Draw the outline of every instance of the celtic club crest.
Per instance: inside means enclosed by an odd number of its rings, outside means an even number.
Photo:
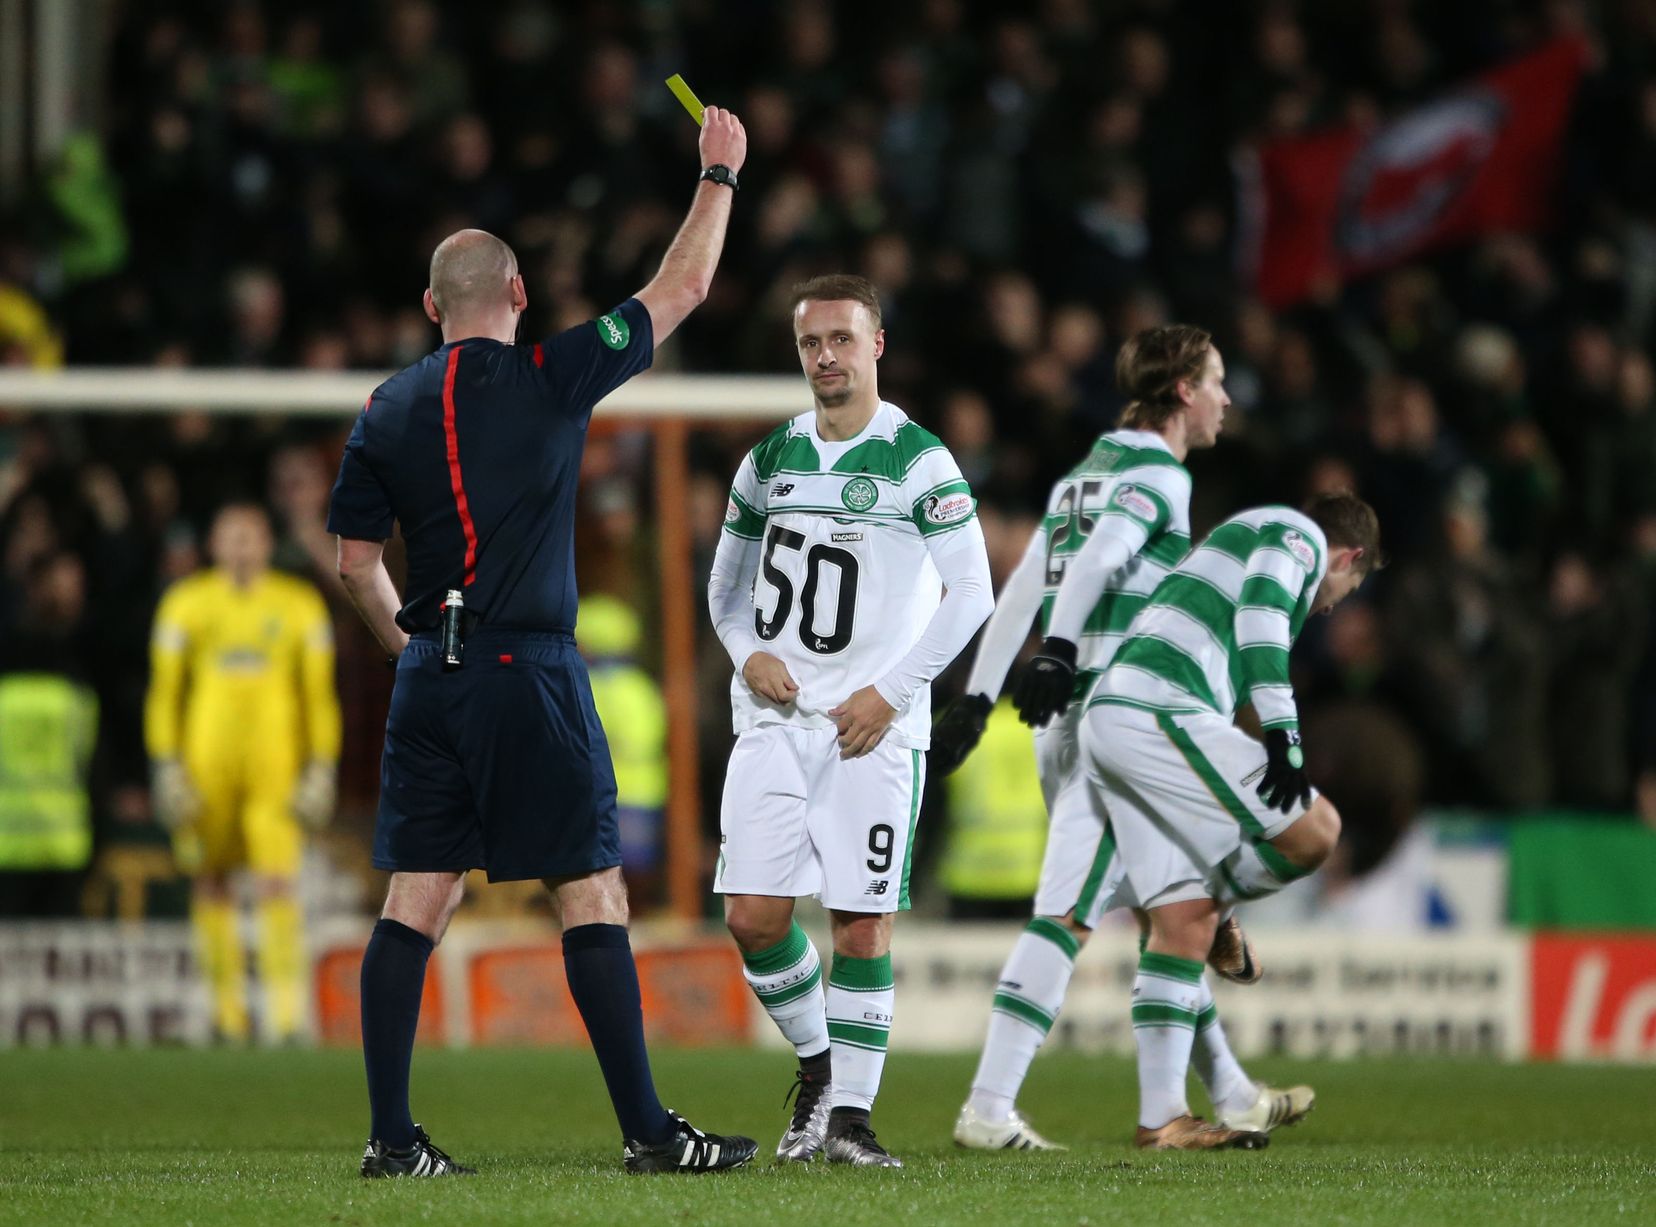
[[[873,481],[866,477],[859,476],[846,483],[842,491],[842,501],[848,509],[859,512],[866,511],[874,505],[878,498],[878,491]]]

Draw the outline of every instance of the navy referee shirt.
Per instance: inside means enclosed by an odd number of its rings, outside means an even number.
[[[407,576],[398,623],[408,633],[437,630],[447,589],[463,589],[466,607],[492,629],[573,632],[577,608],[574,559],[574,524],[578,476],[591,410],[602,397],[653,362],[653,326],[647,310],[635,297],[608,314],[532,346],[515,346],[480,337],[451,342],[386,381],[370,396],[348,440],[331,498],[328,531],[355,540],[386,540],[398,523],[407,547]]]

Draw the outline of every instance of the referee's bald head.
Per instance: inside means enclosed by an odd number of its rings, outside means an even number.
[[[465,229],[448,236],[436,247],[431,260],[429,279],[430,296],[444,318],[497,311],[514,300],[512,280],[518,273],[518,261],[509,245],[495,235],[479,229]]]

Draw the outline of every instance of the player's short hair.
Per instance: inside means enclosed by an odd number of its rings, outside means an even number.
[[[882,315],[878,290],[868,278],[852,274],[828,274],[811,278],[795,285],[790,292],[788,308],[790,319],[801,303],[809,301],[855,301],[867,308],[876,332],[882,327]]]
[[[1212,341],[1210,332],[1188,324],[1171,324],[1139,330],[1122,344],[1116,360],[1117,389],[1130,400],[1120,417],[1120,426],[1132,429],[1160,429],[1183,405],[1176,388],[1181,379],[1194,382],[1201,377]]]
[[[210,524],[216,524],[221,518],[234,514],[254,515],[261,520],[267,530],[274,531],[273,519],[270,510],[265,503],[250,495],[237,494],[231,496],[214,508],[210,520]]]
[[[1380,533],[1377,515],[1371,506],[1350,492],[1339,491],[1319,495],[1308,501],[1303,510],[1322,530],[1330,548],[1360,547],[1364,553],[1358,565],[1365,575],[1385,568],[1387,561],[1380,548]]]

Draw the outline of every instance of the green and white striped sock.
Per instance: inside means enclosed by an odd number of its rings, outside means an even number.
[[[1245,838],[1239,847],[1220,863],[1219,871],[1223,891],[1217,899],[1223,907],[1274,894],[1293,881],[1312,871],[1295,865],[1270,843]]]
[[[894,1009],[894,983],[889,953],[869,960],[834,953],[827,992],[827,1031],[831,1042],[833,1077],[830,1107],[871,1109],[881,1081]]]
[[[1201,998],[1198,1010],[1192,1054],[1192,1064],[1207,1093],[1216,1113],[1242,1112],[1253,1106],[1259,1089],[1248,1077],[1229,1046],[1223,1025],[1219,1019],[1210,986],[1204,975],[1201,982]]]
[[[1146,1128],[1159,1128],[1175,1118],[1189,1113],[1186,1085],[1196,1025],[1203,996],[1203,963],[1149,951],[1141,955],[1133,989],[1132,1022],[1136,1044],[1140,1092],[1139,1124]]]
[[[976,1111],[992,1120],[1004,1120],[1012,1110],[1035,1053],[1053,1026],[1067,991],[1080,945],[1074,934],[1059,921],[1046,917],[1035,917],[1019,937],[1002,970],[994,1000],[983,1051],[972,1085],[971,1104]]]
[[[744,977],[766,1010],[801,1058],[819,1055],[829,1047],[829,1040],[819,955],[801,927],[795,922],[782,942],[758,953],[743,953]]]

